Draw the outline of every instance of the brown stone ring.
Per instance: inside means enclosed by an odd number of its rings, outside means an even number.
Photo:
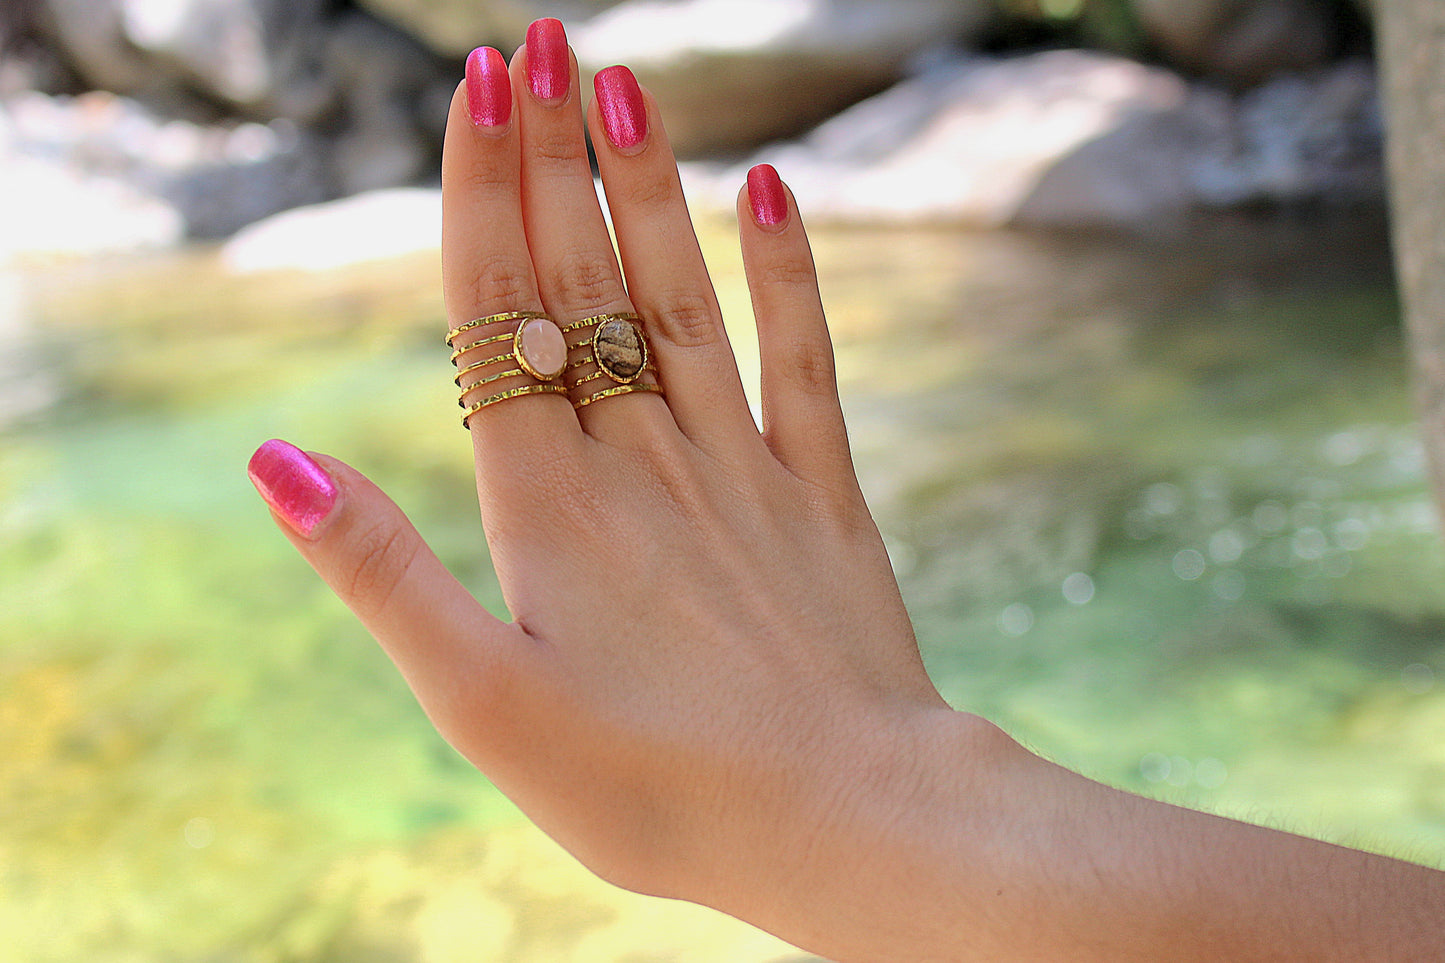
[[[597,315],[564,325],[561,329],[564,334],[583,332],[580,339],[568,343],[568,350],[586,352],[567,363],[564,373],[586,368],[590,363],[597,371],[577,377],[569,374],[566,378],[569,388],[576,389],[590,382],[605,378],[612,386],[598,389],[574,400],[574,408],[580,409],[602,399],[635,392],[663,394],[660,385],[639,380],[644,372],[657,370],[650,361],[648,347],[640,316],[632,312]]]
[[[631,313],[598,315],[565,325],[561,329],[565,334],[592,328],[591,334],[579,341],[569,344],[569,350],[586,347],[590,356],[571,363],[568,367],[578,367],[590,360],[604,376],[619,385],[630,384],[636,381],[645,370],[651,370],[648,364],[648,348],[638,315]]]

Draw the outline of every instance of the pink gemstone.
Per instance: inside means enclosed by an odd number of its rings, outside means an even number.
[[[540,380],[551,380],[560,375],[566,363],[567,347],[564,336],[555,323],[545,318],[532,318],[524,321],[518,329],[515,344],[519,362]]]

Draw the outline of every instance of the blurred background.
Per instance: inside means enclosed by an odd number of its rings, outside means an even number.
[[[1346,0],[316,0],[7,0],[0,14],[0,946],[16,961],[798,961],[806,956],[710,910],[624,894],[590,878],[437,738],[382,654],[277,533],[243,471],[252,449],[273,435],[347,459],[388,490],[477,597],[503,614],[476,515],[468,442],[456,425],[439,292],[437,164],[446,105],[473,45],[513,50],[534,16],[564,17],[585,72],[627,61],[660,99],[750,392],[758,369],[731,208],[747,166],[768,159],[791,185],[811,226],[858,465],[938,685],[954,705],[984,713],[1043,754],[1109,783],[1164,799],[1439,865],[1445,842],[1445,563],[1411,401],[1391,261],[1370,11]]]

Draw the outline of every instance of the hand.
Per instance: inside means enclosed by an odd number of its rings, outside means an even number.
[[[792,906],[815,899],[873,857],[850,850],[894,821],[919,781],[912,775],[926,718],[953,716],[926,676],[889,562],[853,473],[809,246],[790,194],[770,169],[754,170],[738,202],[742,246],[762,351],[763,431],[753,422],[681,192],[674,159],[654,103],[623,67],[602,72],[585,120],[596,151],[622,263],[615,259],[589,170],[576,65],[555,21],[542,21],[507,70],[496,51],[478,51],[450,106],[443,171],[445,302],[451,325],[509,310],[544,310],[560,324],[606,312],[640,312],[665,394],[628,393],[575,410],[565,395],[526,396],[492,405],[469,417],[483,524],[512,623],[494,619],[448,574],[395,506],[356,472],[332,459],[269,442],[252,462],[253,475],[298,549],[386,647],[441,733],[544,829],[601,876],[632,889],[708,902],[816,947],[815,934],[791,923]]]
[[[739,198],[739,226],[762,356],[763,431],[751,419],[654,104],[622,67],[601,72],[587,117],[622,259],[615,261],[588,167],[576,67],[556,21],[539,21],[508,70],[495,50],[475,53],[450,109],[443,172],[445,301],[452,325],[504,311],[543,310],[560,322],[633,309],[643,317],[663,393],[626,393],[575,409],[565,394],[522,395],[478,410],[469,417],[483,524],[512,623],[493,618],[444,569],[396,506],[360,475],[336,460],[270,441],[252,457],[251,475],[293,543],[387,649],[441,733],[542,827],[601,876],[633,890],[706,902],[837,960],[1445,959],[1445,873],[1139,799],[1096,784],[1034,758],[981,719],[949,710],[926,677],[895,581],[853,474],[811,258],[793,199],[769,168],[755,168]]]

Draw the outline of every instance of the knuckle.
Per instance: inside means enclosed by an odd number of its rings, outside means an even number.
[[[777,286],[815,288],[817,283],[815,269],[811,259],[794,257],[780,257],[769,260],[755,269],[755,280],[763,285]]]
[[[534,288],[531,264],[511,254],[495,254],[480,261],[476,267],[473,303],[479,306],[479,311],[494,306],[509,308],[534,299]]]
[[[585,142],[579,134],[569,130],[548,131],[537,135],[530,145],[533,158],[545,163],[569,168],[580,163],[588,164],[587,150]]]
[[[831,345],[826,341],[800,338],[792,342],[784,352],[782,373],[793,386],[809,395],[831,397],[836,393],[836,367]]]
[[[484,195],[500,193],[513,194],[517,188],[517,177],[515,169],[511,166],[492,163],[478,162],[467,167],[461,175],[461,188],[466,195],[470,196],[479,194]]]
[[[623,199],[630,207],[654,209],[662,207],[670,207],[679,195],[679,188],[675,177],[659,173],[646,173],[631,178],[623,189]]]
[[[576,310],[589,312],[621,300],[623,293],[610,254],[587,250],[574,250],[563,255],[557,262],[550,273],[552,288],[558,295],[561,302]]]
[[[383,610],[411,567],[421,549],[420,539],[402,527],[385,524],[370,528],[352,540],[345,565],[347,597],[359,609],[368,614],[375,614]]]
[[[653,317],[656,330],[666,341],[679,346],[692,347],[713,344],[720,340],[719,311],[712,299],[695,293],[673,295],[657,304]]]

